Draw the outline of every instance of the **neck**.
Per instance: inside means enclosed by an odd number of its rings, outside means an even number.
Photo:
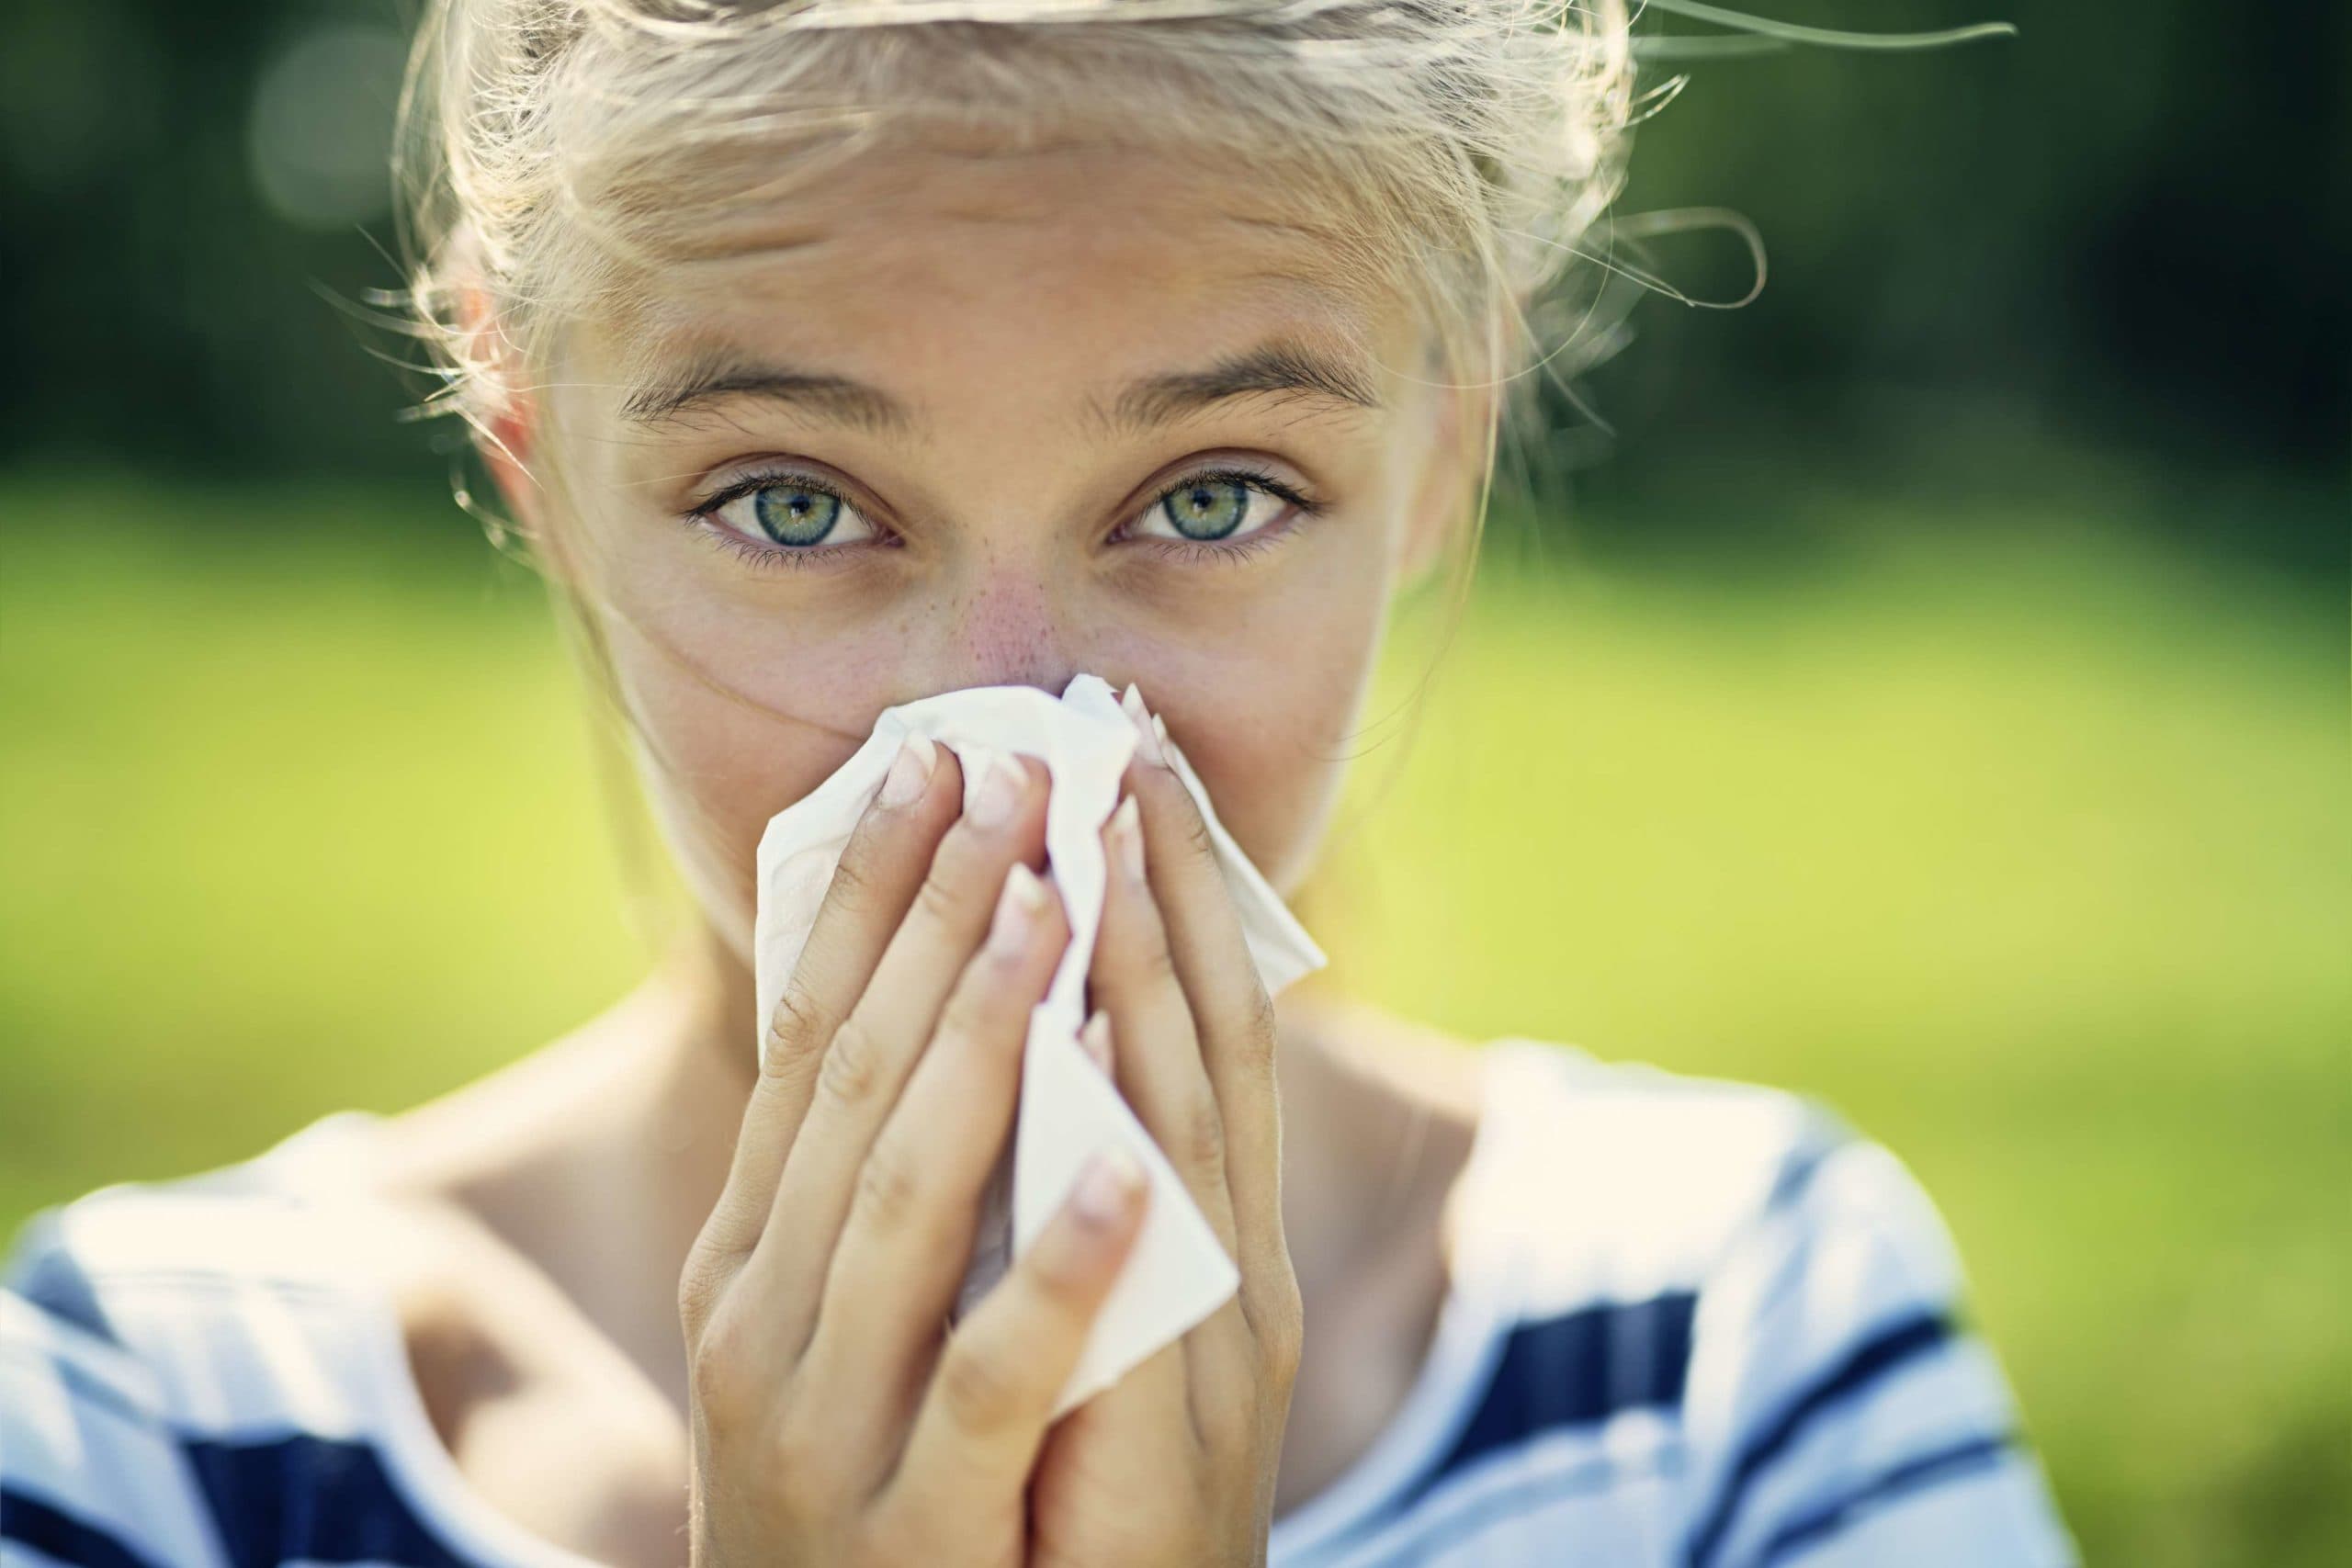
[[[672,1285],[726,1179],[741,1120],[757,1074],[752,975],[715,934],[698,922],[634,992],[580,1031],[476,1087],[410,1114],[404,1184],[456,1199],[545,1269],[659,1386],[683,1399],[684,1373]],[[1303,1293],[1310,1303],[1338,1292],[1386,1223],[1411,1203],[1421,1148],[1410,1109],[1356,1050],[1370,1018],[1329,990],[1302,984],[1279,1002],[1284,1226]]]
[[[1384,1221],[1384,1196],[1397,1196],[1411,1184],[1417,1113],[1358,1044],[1379,1029],[1374,1016],[1329,987],[1308,982],[1290,988],[1278,1003],[1284,1226],[1303,1283],[1335,1271]],[[633,1086],[639,1108],[654,1107],[658,1142],[679,1155],[680,1210],[707,1214],[725,1179],[727,1157],[756,1074],[753,990],[750,971],[705,927],[676,949],[639,993],[658,1026],[659,1045],[649,1053],[647,1035],[631,1029],[628,1049],[650,1074]],[[1378,1177],[1381,1190],[1366,1201],[1366,1173]],[[682,1264],[692,1231],[673,1247]]]

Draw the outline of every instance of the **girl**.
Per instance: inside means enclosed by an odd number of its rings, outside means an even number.
[[[402,1116],[333,1115],[243,1165],[173,1183],[110,1189],[41,1218],[19,1241],[0,1313],[0,1562],[280,1564],[2046,1563],[2070,1557],[1990,1352],[1958,1320],[1956,1268],[1936,1214],[1894,1159],[1785,1095],[1611,1066],[1528,1039],[1473,1050],[1309,985],[1264,996],[1169,750],[1181,745],[1241,847],[1286,892],[1312,867],[1393,597],[1474,543],[1504,393],[1544,354],[1532,307],[1613,192],[1630,101],[1628,20],[1612,0],[442,0],[424,25],[408,103],[421,302],[518,532],[579,614],[696,915],[693,936],[612,1011],[489,1078]],[[1023,1026],[1067,936],[1041,841],[1046,780],[1033,763],[974,781],[945,748],[910,745],[863,820],[775,1016],[751,1015],[752,859],[764,820],[838,767],[890,704],[977,684],[1062,685],[1083,670],[1124,686],[1141,747],[1104,838],[1113,874],[1091,976],[1090,1046],[1182,1174],[1243,1277],[1217,1314],[1058,1421],[1050,1406],[1140,1219],[1135,1171],[1099,1159],[993,1292],[949,1325],[983,1185],[1013,1116]]]

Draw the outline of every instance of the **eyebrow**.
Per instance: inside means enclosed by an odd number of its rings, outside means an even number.
[[[1236,398],[1272,395],[1296,400],[1364,409],[1383,406],[1374,380],[1359,361],[1329,353],[1295,337],[1277,337],[1199,369],[1157,374],[1131,383],[1108,402],[1095,399],[1087,407],[1087,422],[1101,434],[1136,433],[1180,420]],[[657,424],[717,402],[741,398],[780,404],[821,419],[884,435],[910,434],[919,423],[910,406],[879,389],[842,377],[715,355],[694,361],[673,378],[636,389],[623,400],[623,416],[640,424]]]
[[[786,367],[753,364],[724,356],[706,356],[694,361],[671,378],[636,388],[623,400],[622,417],[646,426],[678,418],[709,404],[741,398],[783,404],[836,423],[856,426],[878,434],[899,434],[910,431],[915,420],[906,405],[883,391],[846,378],[802,371]]]

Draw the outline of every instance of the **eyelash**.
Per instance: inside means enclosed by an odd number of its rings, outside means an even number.
[[[798,472],[781,471],[746,475],[685,513],[695,536],[757,570],[807,570],[842,551],[856,549],[860,545],[797,547],[763,545],[714,520],[715,513],[731,502],[765,487],[787,482],[832,497],[843,505],[854,504],[836,489]],[[1289,502],[1305,520],[1319,516],[1329,505],[1272,474],[1254,468],[1228,466],[1191,472],[1163,486],[1136,515],[1142,518],[1182,489],[1205,481],[1243,483]],[[1266,527],[1233,542],[1151,538],[1148,542],[1164,557],[1192,563],[1216,564],[1239,561],[1278,543],[1301,525],[1296,520]]]

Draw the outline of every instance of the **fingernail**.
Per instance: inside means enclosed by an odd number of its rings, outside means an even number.
[[[992,956],[1008,959],[1020,956],[1025,949],[1046,904],[1046,894],[1042,880],[1023,863],[1014,863],[1000,895],[986,947]]]
[[[902,808],[922,797],[929,783],[935,764],[935,746],[927,737],[910,735],[903,740],[883,782],[877,803],[886,809]]]
[[[1110,839],[1114,857],[1122,873],[1132,882],[1141,882],[1145,875],[1145,852],[1139,826],[1139,813],[1136,797],[1129,794],[1110,818]]]
[[[1148,761],[1160,766],[1166,766],[1159,746],[1159,735],[1155,727],[1155,721],[1140,696],[1138,688],[1131,682],[1122,696],[1121,706],[1137,731],[1139,750]]]
[[[1170,760],[1176,750],[1173,742],[1170,739],[1163,716],[1154,715],[1152,721],[1154,736],[1159,751],[1159,759],[1163,764],[1172,768],[1173,764]]]
[[[1109,1021],[1106,1011],[1098,1009],[1090,1016],[1079,1035],[1080,1043],[1094,1065],[1108,1077],[1113,1072],[1112,1049]]]
[[[974,827],[991,830],[1010,821],[1018,805],[1025,777],[1010,756],[992,756],[967,813]]]
[[[1125,1215],[1143,1184],[1143,1171],[1131,1155],[1114,1145],[1093,1153],[1081,1171],[1072,1193],[1072,1207],[1079,1219],[1091,1227],[1108,1229]]]

